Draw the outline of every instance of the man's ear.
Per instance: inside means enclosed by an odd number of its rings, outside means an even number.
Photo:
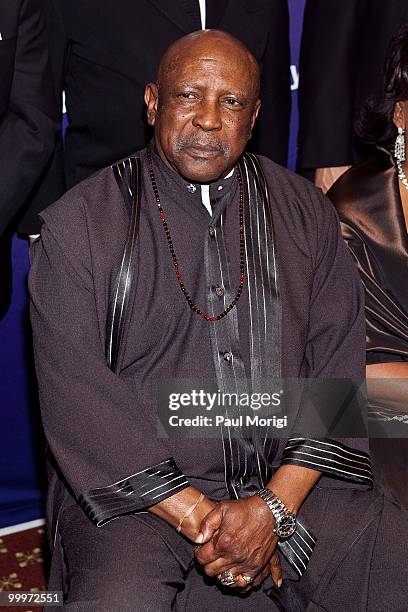
[[[251,116],[250,125],[250,129],[248,135],[247,141],[249,141],[252,136],[253,127],[254,127],[256,119],[257,119],[258,115],[261,105],[261,100],[260,102],[259,98],[255,104],[254,109]]]
[[[397,128],[401,128],[405,129],[405,123],[404,104],[401,102],[397,102],[394,107],[393,120],[394,123]]]
[[[261,101],[259,98],[255,104],[254,110],[252,114],[251,121],[251,132],[253,128],[256,120],[258,116],[261,106]]]
[[[154,126],[155,124],[157,114],[158,102],[158,88],[156,83],[150,83],[145,86],[144,100],[147,107],[147,118],[149,126]]]

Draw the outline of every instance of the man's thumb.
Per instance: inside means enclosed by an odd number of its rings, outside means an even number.
[[[201,523],[199,532],[194,541],[198,544],[202,544],[207,542],[211,539],[215,532],[220,527],[222,519],[222,514],[218,506],[215,508],[205,516]]]

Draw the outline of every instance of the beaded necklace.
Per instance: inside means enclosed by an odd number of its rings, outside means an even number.
[[[183,279],[166,218],[166,215],[161,205],[160,197],[154,172],[152,156],[150,146],[147,146],[147,155],[149,170],[149,174],[155,199],[159,212],[159,216],[163,226],[175,270],[176,280],[191,310],[198,314],[203,320],[211,322],[220,320],[228,314],[237,303],[242,293],[245,280],[245,257],[244,234],[244,192],[242,174],[238,167],[238,177],[240,193],[239,208],[239,229],[240,251],[240,279],[238,288],[235,297],[232,301],[220,314],[213,316],[207,314],[195,305],[189,293],[184,284]]]

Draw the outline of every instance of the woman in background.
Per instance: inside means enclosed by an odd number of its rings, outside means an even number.
[[[384,437],[371,439],[372,458],[376,472],[404,505],[408,508],[408,178],[408,164],[405,137],[408,126],[408,26],[403,26],[391,43],[386,57],[384,94],[379,98],[369,100],[363,108],[357,131],[362,140],[377,145],[377,152],[372,158],[352,168],[338,180],[328,193],[339,214],[344,238],[359,270],[365,291],[367,338],[367,372],[370,413],[375,419],[372,423],[374,435]]]

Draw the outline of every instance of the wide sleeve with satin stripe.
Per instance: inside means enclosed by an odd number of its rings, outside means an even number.
[[[353,442],[349,440],[347,445],[342,441],[336,439],[332,440],[328,439],[323,440],[302,438],[293,438],[288,441],[283,454],[282,464],[293,464],[320,471],[326,476],[371,488],[373,482],[370,456],[365,452],[352,447]]]
[[[189,486],[188,480],[177,466],[173,458],[169,458],[159,464],[149,467],[112,484],[90,490],[79,496],[78,501],[85,512],[98,527],[122,514],[145,508],[162,501],[173,494]]]
[[[128,384],[108,368],[105,360],[103,335],[97,313],[92,276],[92,264],[86,232],[86,214],[71,195],[67,195],[72,201],[70,214],[76,228],[75,232],[70,232],[56,226],[53,220],[53,211],[44,214],[46,220],[41,237],[33,246],[31,253],[32,264],[30,276],[31,310],[36,371],[38,380],[41,410],[45,434],[50,448],[68,485],[88,517],[99,526],[121,515],[145,509],[186,488],[189,484],[163,441],[158,438],[154,425],[139,417],[138,397]],[[120,203],[114,212],[118,217],[121,213]]]
[[[342,381],[350,391],[364,383],[365,373],[365,329],[363,288],[352,260],[342,237],[339,221],[335,210],[329,199],[320,194],[313,198],[315,208],[317,229],[314,258],[315,264],[309,319],[309,331],[306,355],[308,362],[307,377],[327,383],[328,390],[335,379]],[[318,487],[364,489],[372,487],[372,479],[368,440],[364,424],[367,409],[364,394],[356,394],[356,400],[347,404],[349,411],[348,429],[339,434],[324,431],[321,436],[305,435],[308,423],[307,405],[299,412],[297,427],[287,443],[283,454],[282,463],[301,465],[322,472]],[[340,401],[338,406],[339,414],[345,409]],[[334,395],[330,402],[340,400]],[[334,407],[327,406],[327,414]]]

